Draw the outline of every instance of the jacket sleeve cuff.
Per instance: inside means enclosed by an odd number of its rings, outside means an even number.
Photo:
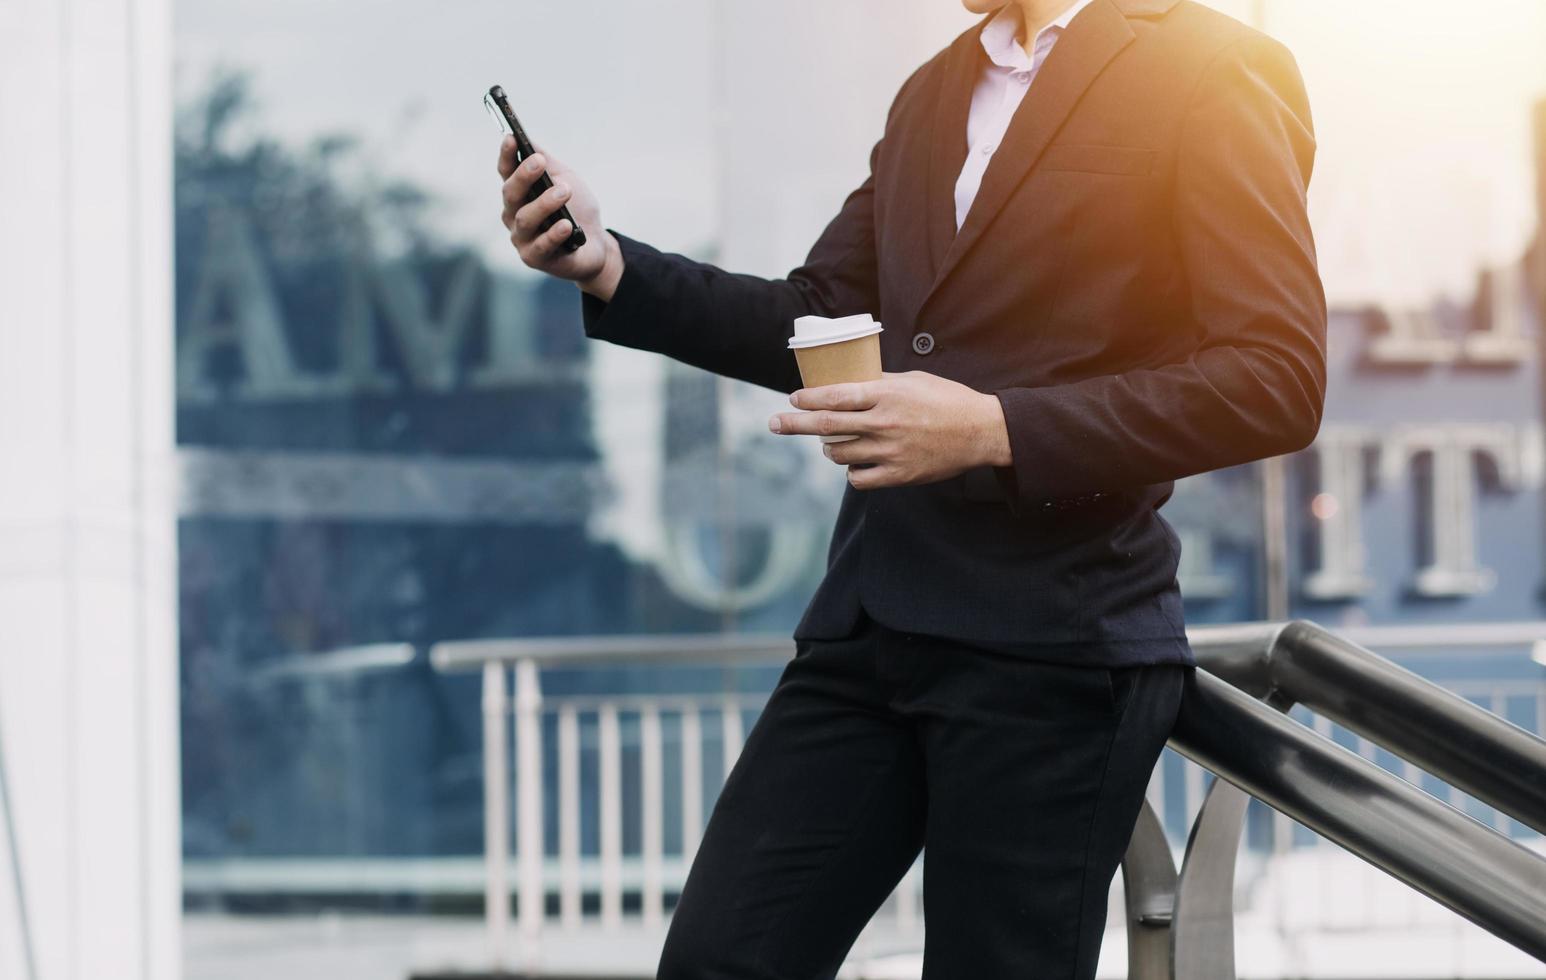
[[[653,317],[659,306],[653,283],[658,280],[648,274],[649,265],[661,254],[655,248],[608,229],[619,244],[625,266],[611,301],[604,301],[587,293],[581,293],[581,308],[583,329],[587,337],[632,346],[638,343],[639,325],[647,318]]]
[[[1018,516],[1054,512],[1084,505],[1110,496],[1106,490],[1072,494],[1067,485],[1077,483],[1070,475],[1050,472],[1048,466],[1069,465],[1069,461],[1076,458],[1077,447],[1060,445],[1058,433],[1048,431],[1038,407],[1042,397],[1056,397],[1054,388],[1010,388],[994,392],[1002,407],[1011,448],[1012,465],[993,469],[1013,513]]]
[[[1023,389],[1006,389],[994,393],[1001,403],[1011,450],[1012,462],[1010,466],[995,466],[993,470],[1012,512],[1018,516],[1035,510],[1041,503],[1032,493],[1029,481],[1021,479],[1021,472],[1028,472],[1034,458],[1034,448],[1029,437],[1030,420],[1025,417],[1028,406],[1018,396]]]

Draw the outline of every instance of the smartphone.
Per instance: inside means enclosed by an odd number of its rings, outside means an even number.
[[[517,165],[535,152],[534,148],[516,116],[502,87],[495,85],[489,89],[483,100],[485,107],[494,118],[501,131],[514,136],[516,143],[516,161]],[[539,227],[539,232],[545,232],[560,220],[569,220],[572,230],[566,241],[560,246],[567,252],[573,253],[586,243],[586,235],[564,205],[545,219]],[[554,185],[551,179],[545,171],[533,184],[526,197],[528,203],[535,200]]]

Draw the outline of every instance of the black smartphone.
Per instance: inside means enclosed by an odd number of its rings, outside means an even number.
[[[535,152],[534,148],[511,107],[508,98],[501,86],[495,85],[490,88],[484,98],[484,104],[502,131],[514,136],[516,143],[516,161],[517,165]],[[561,247],[567,252],[573,253],[587,242],[585,234],[568,210],[567,206],[563,206],[543,221],[539,228],[539,232],[545,232],[560,220],[568,220],[573,230]],[[553,186],[551,178],[545,171],[533,184],[525,199],[528,203],[536,199]]]

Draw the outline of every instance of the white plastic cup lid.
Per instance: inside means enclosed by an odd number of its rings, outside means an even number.
[[[839,318],[830,318],[812,315],[797,318],[794,322],[794,334],[788,342],[789,349],[799,349],[833,344],[857,339],[882,332],[883,328],[870,314],[863,313]]]

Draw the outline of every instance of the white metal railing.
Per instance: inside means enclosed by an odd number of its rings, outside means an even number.
[[[567,928],[581,924],[585,878],[581,853],[581,715],[594,716],[597,738],[599,850],[595,866],[599,897],[599,924],[605,931],[620,928],[624,922],[623,775],[622,719],[626,713],[638,722],[640,755],[640,847],[638,885],[641,922],[655,928],[664,920],[666,892],[679,889],[702,832],[704,714],[718,713],[721,773],[732,769],[744,739],[743,711],[760,706],[765,697],[730,693],[700,696],[591,695],[544,699],[539,670],[544,665],[772,663],[788,659],[794,650],[788,639],[635,636],[612,639],[546,640],[441,644],[431,654],[437,669],[482,669],[483,677],[485,819],[485,909],[490,963],[499,968],[509,962],[509,815],[508,719],[514,718],[517,923],[525,965],[536,966],[548,895],[544,833],[544,726],[549,717],[556,725],[558,919]],[[664,843],[664,743],[661,718],[668,713],[679,719],[681,860],[667,865]]]
[[[483,670],[485,809],[485,911],[490,963],[502,969],[510,960],[510,870],[514,867],[518,933],[524,967],[536,967],[549,895],[556,890],[558,925],[571,929],[584,923],[583,898],[588,891],[600,899],[596,923],[605,931],[623,927],[625,894],[638,895],[638,923],[656,929],[664,922],[666,895],[679,892],[701,836],[705,805],[705,750],[717,742],[720,780],[732,770],[744,741],[747,715],[760,711],[767,695],[730,692],[703,694],[544,696],[541,684],[541,667],[639,663],[744,666],[785,662],[794,651],[788,638],[671,637],[456,643],[438,645],[431,654],[436,668]],[[581,855],[581,736],[587,722],[595,736],[598,852],[591,860]],[[637,729],[639,797],[637,855],[624,855],[623,765],[625,720]],[[889,903],[895,929],[912,934],[920,926],[917,866],[902,879]],[[677,853],[667,855],[665,845],[667,748],[664,730],[668,719],[676,731],[676,772]],[[557,772],[556,857],[547,856],[544,837],[544,772],[550,758]],[[514,719],[515,855],[509,855],[509,720]],[[544,743],[544,730],[554,731],[556,746],[550,756]]]
[[[544,695],[541,671],[553,667],[700,665],[730,667],[777,665],[793,655],[793,643],[784,637],[725,637],[696,635],[478,641],[438,644],[431,659],[437,669],[483,671],[485,809],[485,909],[489,962],[498,969],[511,963],[510,895],[516,896],[520,966],[537,969],[550,895],[557,898],[556,924],[565,930],[591,924],[612,932],[630,923],[656,929],[664,922],[666,896],[679,892],[700,837],[706,801],[705,752],[717,743],[720,778],[729,773],[741,748],[747,716],[759,711],[766,695],[741,693]],[[1212,776],[1167,748],[1146,793],[1172,841],[1182,841],[1199,812]],[[1546,684],[1525,680],[1451,683],[1449,688],[1537,733],[1546,731]],[[920,874],[915,864],[883,908],[887,927],[902,936],[921,936]],[[1509,628],[1483,627],[1468,635],[1464,627],[1435,629],[1449,645],[1526,645],[1546,633],[1544,624],[1509,624]],[[1277,811],[1269,811],[1267,852],[1279,854],[1320,840]],[[1448,786],[1447,801],[1504,831],[1525,829]],[[1373,744],[1296,708],[1304,721],[1374,761]],[[582,854],[582,788],[592,790],[596,802],[594,854]],[[556,854],[547,853],[545,781],[550,765],[556,785]],[[624,808],[624,749],[636,749],[637,807]],[[1420,631],[1390,632],[1391,647],[1432,646],[1432,636]],[[582,785],[582,744],[588,734],[594,739],[595,781]],[[675,810],[679,845],[666,853],[666,819]],[[633,853],[624,853],[624,817],[637,832]],[[665,775],[670,761],[680,776],[668,802]],[[1409,764],[1399,764],[1395,772],[1416,783],[1423,775]],[[509,852],[513,769],[515,849]],[[598,900],[595,916],[584,914],[587,895]],[[637,900],[637,913],[625,914],[625,897]],[[667,721],[678,736],[668,752]],[[544,745],[544,732],[552,732],[554,746]],[[1521,718],[1520,704],[1529,704],[1528,718]],[[512,734],[516,765],[509,765]]]

